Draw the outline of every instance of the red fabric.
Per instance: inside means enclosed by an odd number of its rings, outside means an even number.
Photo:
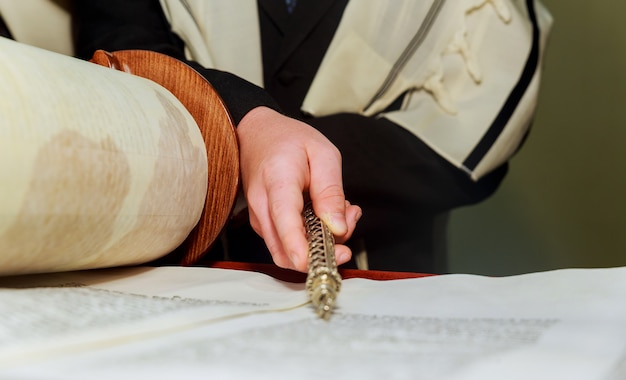
[[[232,269],[239,270],[244,270],[258,272],[266,274],[283,281],[298,283],[305,283],[307,274],[303,273],[281,268],[272,264],[266,264],[237,262],[217,261],[211,263],[207,266],[214,268]],[[354,278],[362,278],[376,280],[388,280],[414,278],[432,276],[432,274],[405,272],[377,271],[371,270],[345,269],[339,268],[339,272],[343,279]]]

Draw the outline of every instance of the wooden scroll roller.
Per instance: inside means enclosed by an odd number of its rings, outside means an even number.
[[[238,148],[234,127],[224,104],[207,81],[187,65],[165,55],[144,51],[97,52],[91,63],[0,37],[0,214],[0,275],[87,269],[147,263],[175,252],[177,264],[192,264],[207,250],[223,228],[233,207],[239,184]]]
[[[187,65],[171,57],[151,51],[133,50],[110,52],[99,50],[92,57],[91,62],[152,80],[170,91],[185,107],[191,114],[198,125],[206,146],[208,161],[208,190],[204,208],[199,222],[182,245],[178,247],[174,256],[169,260],[184,265],[190,265],[196,262],[206,251],[214,241],[224,226],[234,204],[238,186],[239,162],[237,140],[232,121],[221,99],[210,84],[198,73]]]

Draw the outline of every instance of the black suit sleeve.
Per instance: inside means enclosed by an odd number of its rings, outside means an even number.
[[[384,223],[393,229],[402,228],[392,223],[408,224],[401,219],[403,215],[429,214],[435,215],[457,207],[477,203],[489,197],[498,187],[507,171],[506,164],[475,182],[467,174],[455,167],[431,149],[407,130],[384,118],[365,117],[357,114],[343,113],[304,120],[320,131],[342,152],[344,188],[348,199],[357,204],[366,204],[370,206],[369,215],[364,215],[359,223],[361,229],[372,227],[368,233],[374,233],[385,229]],[[399,216],[391,220],[383,215],[394,215]],[[381,211],[379,216],[372,208]]]
[[[76,56],[83,59],[90,59],[95,51],[99,49],[111,52],[132,49],[140,49],[158,52],[168,55],[187,63],[207,79],[224,101],[237,125],[249,110],[259,106],[267,106],[280,112],[280,108],[274,99],[263,89],[245,80],[230,73],[218,70],[205,68],[196,62],[187,60],[184,53],[184,43],[171,29],[158,0],[74,0],[72,4],[72,12],[73,34]]]

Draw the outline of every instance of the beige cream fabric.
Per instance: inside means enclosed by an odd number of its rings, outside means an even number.
[[[532,45],[532,33],[526,10],[525,1],[485,0],[407,1],[372,2],[367,6],[361,6],[363,1],[351,1],[334,39],[303,105],[303,110],[318,116],[341,112],[351,112],[385,117],[408,129],[455,166],[462,168],[463,162],[482,137],[520,77]],[[474,179],[478,179],[511,157],[527,130],[536,103],[540,69],[509,126],[477,168],[468,171]],[[418,45],[400,67],[399,58],[415,40],[416,20],[423,25],[429,25]],[[401,111],[383,113],[385,108],[406,91],[411,93]],[[547,31],[551,20],[546,10],[537,2],[542,31]],[[385,88],[383,84],[394,70],[399,70]],[[541,42],[544,48],[545,38]]]
[[[318,117],[340,112],[351,112],[371,116],[386,117],[410,131],[454,165],[467,171],[473,179],[478,179],[510,158],[526,132],[536,105],[541,69],[541,61],[529,87],[503,132],[476,168],[464,168],[462,164],[487,130],[520,77],[530,51],[532,40],[532,27],[527,10],[526,0],[350,0],[342,21],[302,106],[302,110]],[[189,47],[190,58],[205,62],[211,67],[234,72],[255,83],[261,83],[258,22],[253,16],[256,2],[252,0],[232,2],[208,2],[204,0],[161,0],[176,31],[180,33]],[[539,1],[533,1],[541,32],[540,55],[544,50],[552,20],[549,13]],[[386,113],[381,112],[404,92],[410,92],[401,111]]]
[[[0,13],[7,24],[13,36],[17,41],[67,55],[72,55],[74,50],[72,45],[70,21],[70,15],[68,9],[70,0],[0,0]]]
[[[206,67],[214,68],[231,72],[255,84],[262,86],[263,80],[258,18],[256,0],[217,1],[197,0],[161,0],[161,4],[173,30],[186,42],[187,54],[188,59],[194,60]]]
[[[0,183],[0,275],[17,273],[115,266],[145,262],[168,253],[182,242],[196,224],[202,211],[207,190],[207,159],[203,139],[193,118],[171,93],[151,81],[6,39],[0,39]]]

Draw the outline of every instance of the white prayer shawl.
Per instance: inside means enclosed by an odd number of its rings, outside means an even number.
[[[352,0],[348,4],[334,37],[301,107],[302,111],[317,116],[346,112],[386,118],[412,132],[439,154],[476,180],[508,160],[515,152],[527,132],[536,106],[543,54],[552,20],[551,15],[538,0]],[[174,31],[185,41],[188,57],[207,67],[228,71],[261,86],[263,80],[257,8],[256,0],[219,1],[193,0],[160,0]],[[402,94],[406,94],[401,111],[383,112],[387,107]]]

